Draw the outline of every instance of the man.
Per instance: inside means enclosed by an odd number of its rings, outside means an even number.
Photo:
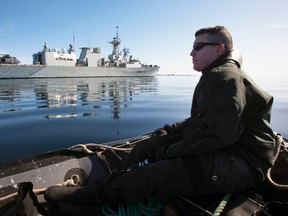
[[[232,38],[227,29],[221,26],[199,29],[195,34],[195,39],[191,54],[195,70],[203,73],[195,89],[191,111],[191,116],[179,125],[174,127],[165,127],[165,136],[154,136],[137,144],[120,167],[124,169],[144,160],[148,159],[149,163],[142,168],[132,170],[112,177],[106,181],[83,187],[72,187],[68,188],[55,186],[48,188],[45,196],[48,201],[53,203],[64,202],[88,204],[93,203],[104,204],[122,202],[131,202],[140,201],[148,197],[167,198],[182,195],[194,196],[215,193],[221,193],[245,191],[258,185],[264,181],[267,169],[271,167],[273,159],[274,143],[274,135],[269,123],[273,98],[255,85],[252,81],[241,69],[242,59],[233,48]]]

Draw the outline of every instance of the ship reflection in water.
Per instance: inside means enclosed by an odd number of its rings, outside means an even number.
[[[116,119],[120,118],[121,109],[133,106],[129,101],[133,101],[133,97],[142,94],[157,92],[157,78],[151,77],[140,78],[134,77],[129,78],[77,78],[54,79],[0,80],[0,102],[3,104],[0,108],[0,112],[14,112],[34,108],[41,109],[46,108],[48,113],[45,118],[49,119],[70,118],[93,116],[100,114],[101,110],[108,110],[112,114],[111,118]],[[26,101],[30,101],[28,105]]]

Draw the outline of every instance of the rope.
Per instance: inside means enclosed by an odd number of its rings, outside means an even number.
[[[117,210],[113,210],[114,209],[110,205],[106,205],[102,206],[102,214],[105,216],[156,216],[160,216],[161,212],[161,210],[163,207],[163,200],[155,199],[150,198],[150,199],[145,200],[144,202],[130,203],[119,203],[117,206]],[[114,208],[115,209],[115,205]]]
[[[149,138],[149,136],[144,136],[140,139],[136,140],[132,142],[133,141],[128,141],[125,143],[116,147],[105,144],[99,144],[91,143],[83,144],[79,144],[72,146],[69,148],[68,149],[72,150],[77,151],[77,148],[81,150],[78,151],[81,151],[85,153],[90,154],[95,153],[87,148],[98,148],[103,150],[107,149],[119,151],[131,151],[133,147],[127,148],[122,148],[121,146],[129,145],[133,145],[139,142]]]
[[[267,180],[269,180],[269,183],[275,187],[276,188],[283,190],[288,190],[288,185],[279,184],[274,181],[271,176],[271,172],[272,168],[269,168],[267,172]]]
[[[56,186],[75,186],[75,183],[73,179],[69,179],[65,181],[65,182],[57,184],[54,185]],[[18,192],[16,192],[11,194],[10,194],[6,196],[0,198],[0,202],[17,196]],[[40,194],[45,192],[47,188],[42,188],[40,189],[33,189],[33,192],[36,194]]]
[[[68,149],[73,150],[75,150],[76,152],[77,148],[80,148],[80,152],[81,150],[85,153],[89,153],[87,154],[95,153],[87,148],[91,147],[103,149],[108,149],[120,151],[129,151],[133,149],[131,148],[122,148],[110,146],[105,145],[101,144],[95,144],[92,143],[88,144],[78,144],[73,146]]]
[[[231,194],[225,194],[225,195],[222,200],[217,207],[212,215],[213,216],[220,216],[223,211],[225,208],[228,202],[231,197]]]
[[[276,137],[277,135],[278,139],[276,139],[276,147],[277,149],[274,158],[274,160],[273,164],[274,165],[278,157],[280,157],[280,153],[282,155],[288,155],[287,144],[284,140],[282,136],[280,134],[276,134]],[[266,174],[267,179],[270,184],[276,188],[277,188],[281,190],[288,190],[288,185],[280,184],[276,183],[272,178],[271,176],[271,172],[273,168],[273,166],[271,168],[269,168]]]
[[[139,202],[140,210],[145,216],[155,216],[160,215],[160,212],[162,208],[164,203],[163,200],[153,199],[147,199],[145,203],[143,203]]]
[[[208,210],[204,208],[203,208],[197,204],[188,199],[183,196],[178,196],[182,199],[188,203],[192,205],[200,210],[204,213],[211,216],[220,216],[223,211],[225,208],[229,199],[231,198],[231,194],[226,194],[222,199],[221,201],[216,208],[214,212],[215,213],[212,213]]]

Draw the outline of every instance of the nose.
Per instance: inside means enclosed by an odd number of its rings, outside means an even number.
[[[195,52],[192,52],[195,50],[192,49],[191,53],[190,51],[190,56],[193,56]]]

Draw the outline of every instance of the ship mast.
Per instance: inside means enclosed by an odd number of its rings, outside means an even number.
[[[108,56],[110,57],[108,57],[111,62],[114,62],[119,59],[119,58],[121,54],[119,50],[119,46],[121,42],[120,37],[119,39],[118,27],[117,25],[116,29],[117,27],[116,34],[116,38],[115,36],[111,42],[110,42],[113,46],[112,53],[113,54]]]

